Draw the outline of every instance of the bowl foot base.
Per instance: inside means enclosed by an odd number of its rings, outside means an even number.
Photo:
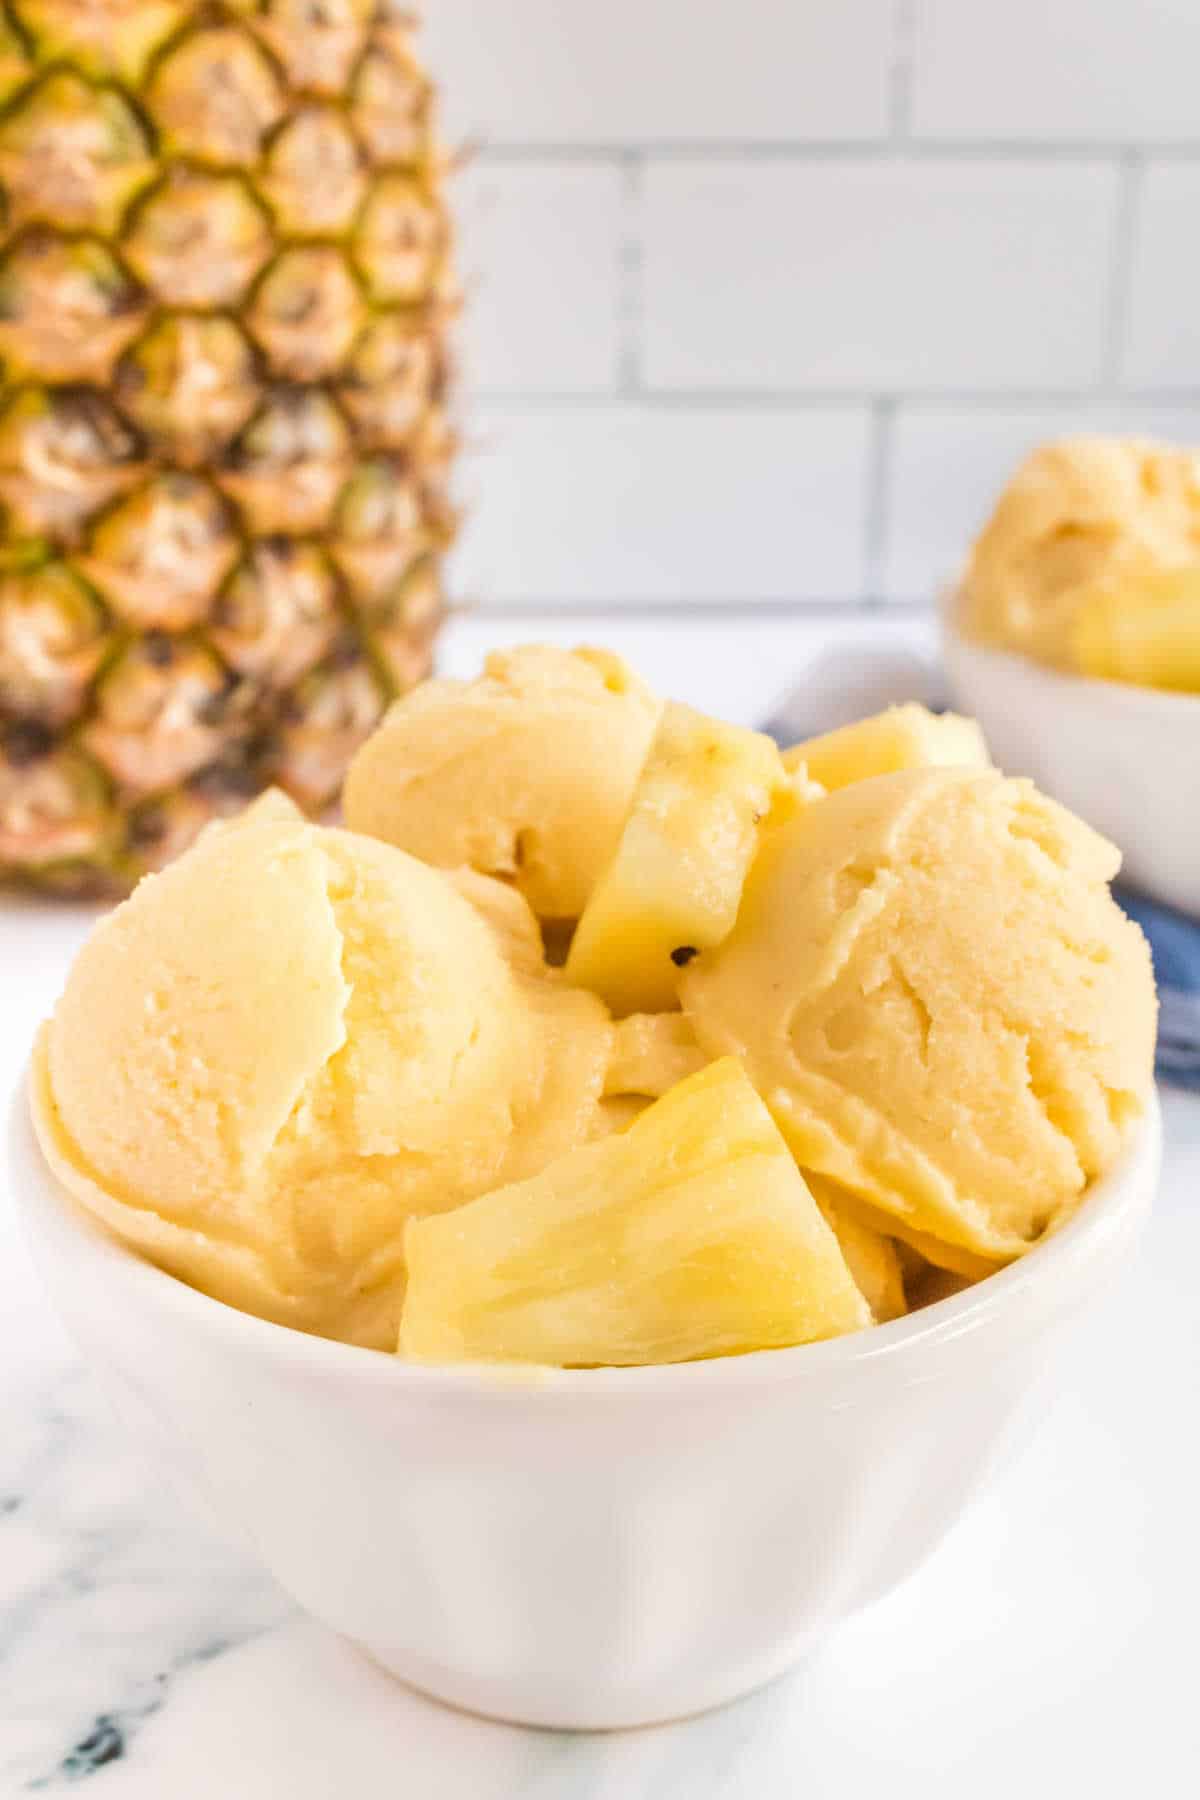
[[[522,1681],[482,1676],[437,1664],[409,1653],[358,1643],[355,1647],[383,1671],[419,1693],[458,1711],[510,1725],[560,1731],[608,1731],[642,1728],[675,1722],[741,1699],[786,1673],[801,1658],[802,1646],[795,1646],[753,1665],[708,1681],[663,1681],[634,1691],[619,1684],[604,1685],[597,1679],[585,1689],[551,1679]]]

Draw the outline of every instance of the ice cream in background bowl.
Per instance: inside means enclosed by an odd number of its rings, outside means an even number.
[[[961,583],[957,615],[965,635],[1077,674],[1200,693],[1200,452],[1141,439],[1081,437],[1050,444],[1034,451],[1012,475],[971,550]]]
[[[77,958],[31,1062],[33,1142],[21,1103],[14,1174],[51,1289],[137,1422],[165,1446],[303,1604],[417,1686],[488,1713],[548,1725],[629,1725],[696,1709],[755,1685],[921,1560],[982,1479],[1057,1331],[1122,1265],[1146,1211],[1155,1175],[1154,992],[1144,940],[1110,900],[1113,848],[1030,786],[996,771],[973,723],[904,709],[791,750],[653,697],[615,657],[535,649],[392,714],[351,775],[350,830],[311,825],[277,795],[218,827],[98,925]],[[552,756],[575,695],[593,759]]]
[[[1155,899],[1200,916],[1200,694],[1200,452],[1144,439],[1072,438],[1033,451],[999,495],[944,606],[944,653],[955,700],[980,720],[996,760],[1010,773],[1027,774],[1113,840],[1123,852],[1125,880]]]

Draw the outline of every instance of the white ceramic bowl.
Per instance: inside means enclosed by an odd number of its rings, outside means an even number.
[[[1061,673],[1027,657],[972,643],[946,618],[943,628],[945,661],[956,706],[979,719],[995,762],[1008,773],[1027,775],[1112,840],[1123,851],[1124,878],[1151,897],[1200,916],[1200,697]]]
[[[203,1495],[303,1607],[405,1681],[463,1708],[523,1723],[578,1728],[638,1725],[687,1714],[729,1699],[775,1676],[846,1617],[892,1588],[928,1556],[991,1471],[1067,1323],[1125,1263],[1148,1209],[1157,1177],[1161,1126],[1153,1108],[1120,1165],[1096,1187],[1071,1223],[1023,1260],[975,1289],[906,1319],[824,1344],[664,1368],[564,1372],[424,1367],[292,1332],[222,1306],[141,1261],[77,1209],[43,1164],[19,1093],[11,1125],[11,1183],[51,1295],[127,1419]]]

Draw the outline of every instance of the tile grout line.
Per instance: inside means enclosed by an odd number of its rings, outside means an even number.
[[[1124,396],[1121,379],[1123,360],[1128,343],[1133,291],[1134,257],[1145,172],[1145,159],[1139,150],[1129,150],[1122,155],[1116,217],[1113,232],[1112,265],[1104,329],[1102,366],[1096,386],[1099,393],[1106,397]]]
[[[474,387],[468,397],[469,404],[502,414],[568,411],[610,411],[632,403],[647,413],[696,410],[729,411],[764,414],[792,411],[810,413],[867,410],[877,403],[935,411],[976,412],[985,417],[1025,411],[1092,409],[1114,397],[1095,384],[1067,389],[1011,388],[980,389],[898,388],[884,390],[866,383],[862,387],[746,389],[742,388],[656,389],[641,385],[635,390],[606,391],[580,390],[543,391]],[[1200,405],[1200,385],[1172,387],[1125,387],[1120,392],[1121,400],[1148,408],[1187,409]]]
[[[889,521],[890,481],[892,461],[892,449],[897,402],[891,397],[878,397],[872,403],[872,422],[866,482],[862,543],[864,596],[880,596],[883,591],[882,575]]]
[[[907,144],[911,138],[913,77],[915,68],[916,0],[893,0],[891,25],[892,33],[891,58],[888,74],[889,87],[888,96],[889,140],[892,145]]]
[[[629,151],[621,158],[622,190],[622,229],[619,250],[617,397],[625,401],[639,397],[643,389],[645,241],[643,207],[645,159],[639,151]]]
[[[472,163],[492,167],[526,164],[623,164],[629,157],[733,164],[792,162],[862,161],[928,163],[1031,162],[1075,165],[1100,162],[1109,165],[1134,154],[1149,160],[1200,162],[1200,137],[1150,141],[1132,138],[1056,140],[1052,138],[945,139],[914,137],[907,116],[912,94],[888,100],[898,134],[864,138],[611,140],[594,143],[497,141],[479,146]]]
[[[766,600],[757,598],[650,600],[625,599],[621,600],[476,600],[451,607],[450,622],[457,624],[485,621],[513,622],[554,619],[566,623],[582,617],[628,624],[678,621],[681,617],[697,623],[818,621],[835,619],[932,618],[936,607],[930,599],[885,599],[871,590],[839,599]]]

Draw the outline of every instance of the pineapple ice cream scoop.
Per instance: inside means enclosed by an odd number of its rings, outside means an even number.
[[[167,1270],[243,1310],[327,1336],[392,1349],[398,1328],[406,1219],[458,1204],[504,1181],[522,1179],[596,1131],[612,1033],[602,1003],[505,958],[503,933],[444,877],[388,845],[305,823],[287,802],[273,800],[210,832],[167,872],[146,882],[88,938],[39,1044],[35,1109],[46,1156],[70,1190],[119,1234]]]
[[[1078,673],[1200,691],[1200,454],[1149,442],[1096,437],[1068,440],[1039,448],[1018,468],[973,548],[961,585],[959,620],[969,636]]]
[[[394,706],[351,766],[344,794],[345,815],[351,828],[397,845],[428,862],[448,869],[462,865],[512,881],[542,919],[577,919],[615,848],[658,720],[659,702],[618,657],[596,649],[565,650],[533,645],[488,656],[482,676],[472,681],[427,681]]]
[[[749,876],[735,930],[719,949],[697,958],[680,979],[681,998],[703,1046],[713,1055],[739,1054],[803,1169],[830,1178],[898,1225],[1000,1261],[1026,1250],[1113,1162],[1151,1087],[1156,1005],[1147,944],[1107,891],[1120,859],[1112,846],[1029,784],[989,771],[926,767],[868,779],[818,801],[766,838]]]

